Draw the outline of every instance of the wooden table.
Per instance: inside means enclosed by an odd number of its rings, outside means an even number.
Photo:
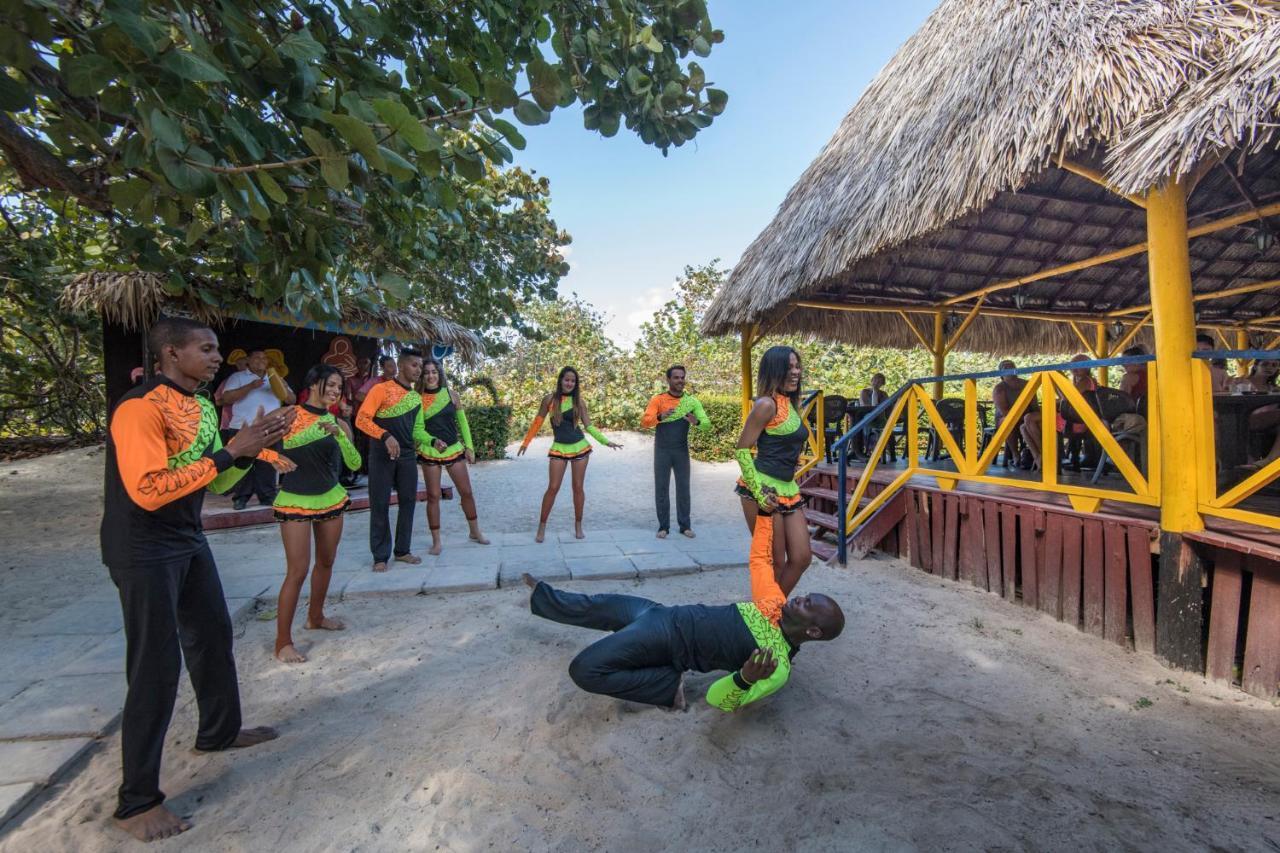
[[[1270,405],[1280,405],[1280,393],[1275,394],[1213,395],[1213,408],[1216,424],[1216,441],[1218,457],[1224,468],[1236,468],[1248,463],[1250,415],[1259,408]]]

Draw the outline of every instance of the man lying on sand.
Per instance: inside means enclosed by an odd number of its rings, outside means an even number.
[[[787,599],[776,582],[772,557],[773,516],[761,514],[754,530],[749,559],[753,602],[719,606],[699,605],[665,606],[643,598],[623,595],[586,595],[561,591],[525,573],[524,581],[532,590],[529,607],[534,614],[560,623],[613,632],[580,652],[569,665],[569,676],[582,690],[666,708],[684,710],[683,678],[687,669],[700,672],[731,671],[708,689],[707,702],[728,713],[782,689],[789,677],[792,659],[805,641],[835,639],[844,628],[844,615],[835,600],[818,593]]]

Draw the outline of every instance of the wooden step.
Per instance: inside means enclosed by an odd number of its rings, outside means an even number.
[[[811,550],[815,557],[822,561],[827,562],[831,561],[836,556],[837,550],[837,546],[833,543],[823,540],[815,539],[811,541]]]
[[[838,502],[838,493],[835,489],[831,489],[816,487],[802,487],[800,491],[807,497],[812,497],[824,499],[833,502]],[[848,494],[852,494],[851,490]]]
[[[822,529],[835,532],[839,529],[837,516],[833,514],[824,513],[806,506],[804,510],[805,517],[809,524],[814,525]]]
[[[900,490],[890,498],[850,535],[848,542],[847,556],[852,559],[860,559],[879,545],[886,535],[905,519],[907,508],[906,490]]]

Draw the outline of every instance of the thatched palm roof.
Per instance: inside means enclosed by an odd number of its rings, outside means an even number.
[[[172,296],[164,289],[164,276],[145,272],[111,273],[96,272],[77,275],[61,294],[62,304],[71,311],[95,311],[111,322],[131,331],[143,330],[155,320],[163,310],[175,311],[215,326],[242,319],[343,333],[363,337],[389,338],[405,343],[437,343],[452,347],[456,355],[469,365],[477,364],[484,356],[483,342],[477,334],[449,320],[425,314],[414,308],[393,310],[379,307],[371,311],[349,303],[344,305],[341,321],[325,321],[291,315],[277,308],[250,305],[233,308],[216,307],[189,296]]]
[[[945,0],[877,76],[787,196],[774,219],[747,249],[702,323],[706,332],[721,335],[740,323],[767,322],[777,306],[803,298],[858,304],[934,305],[946,298],[1146,240],[1144,211],[1081,176],[1057,168],[1064,155],[1097,169],[1108,146],[1148,115],[1158,113],[1280,14],[1275,4],[1233,0],[1059,0]],[[1146,302],[1146,261],[1140,256],[990,296],[986,307],[1089,315]],[[1197,290],[1220,289],[1229,283],[1280,277],[1280,257],[1255,258],[1239,247],[1236,233],[1197,240],[1204,255],[1196,258]],[[1068,327],[1042,329],[1035,323],[1004,324],[995,319],[976,323],[960,346],[991,352],[1067,351],[1080,344]],[[876,328],[902,345],[917,345],[906,325],[883,317],[869,322],[821,308],[792,309],[778,329],[847,337]],[[1190,215],[1210,217],[1244,203],[1223,175],[1203,181]],[[1204,303],[1209,313],[1262,315],[1277,302],[1264,292],[1224,305]],[[1278,160],[1259,157],[1254,165],[1267,174]]]

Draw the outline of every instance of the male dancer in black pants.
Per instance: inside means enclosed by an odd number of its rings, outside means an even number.
[[[237,483],[260,450],[282,438],[294,416],[292,407],[261,413],[222,445],[214,405],[193,393],[199,384],[213,379],[222,361],[215,333],[201,323],[179,318],[162,318],[149,332],[149,344],[159,363],[159,375],[126,393],[112,413],[107,442],[104,515],[101,530],[102,557],[120,594],[127,645],[126,673],[128,688],[121,725],[123,773],[115,816],[117,824],[142,842],[171,837],[191,826],[164,806],[159,780],[163,744],[175,701],[182,659],[186,661],[200,711],[196,750],[214,751],[251,746],[278,736],[271,728],[242,728],[231,623],[213,556],[202,531],[201,510],[205,488],[223,493]]]
[[[369,391],[356,416],[356,427],[370,437],[369,460],[370,544],[375,572],[385,572],[394,553],[395,561],[415,565],[421,563],[421,558],[411,553],[411,542],[418,486],[417,448],[429,440],[419,417],[422,407],[421,397],[414,388],[422,372],[422,354],[411,349],[400,352],[395,379],[377,384]],[[393,488],[397,495],[397,521],[393,543],[389,520],[390,496]]]
[[[657,538],[667,538],[670,528],[670,484],[673,473],[676,483],[677,522],[681,533],[691,539],[695,535],[691,527],[690,460],[688,441],[690,426],[695,424],[703,431],[711,425],[700,401],[685,391],[686,371],[682,365],[674,365],[665,372],[669,390],[651,398],[641,420],[642,429],[655,428],[654,464],[656,509],[658,518]]]

